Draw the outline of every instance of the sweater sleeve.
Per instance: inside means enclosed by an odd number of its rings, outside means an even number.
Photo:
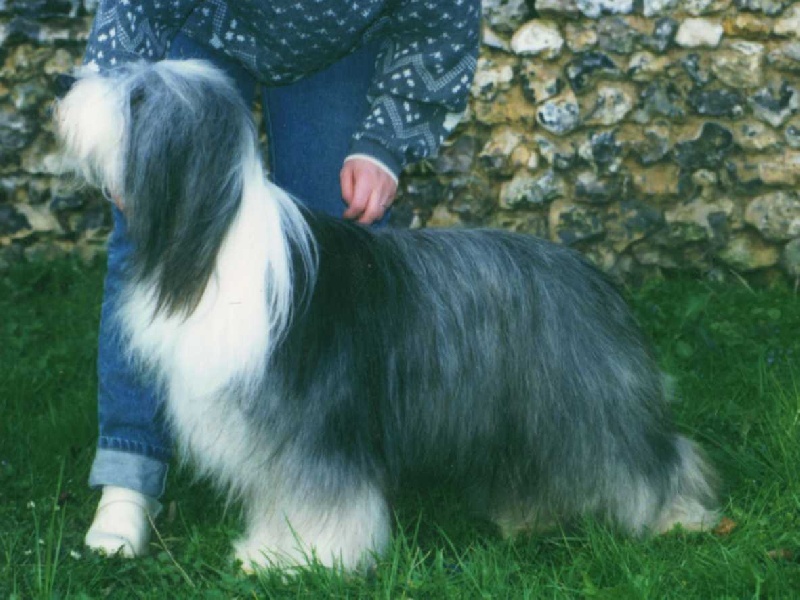
[[[193,10],[200,2],[196,0],[148,0],[137,2],[130,0],[101,0],[97,8],[84,59],[85,64],[104,70],[126,62],[143,59],[150,61],[157,61],[165,56],[169,42]]]
[[[384,43],[378,56],[375,76],[369,92],[370,111],[359,130],[353,136],[350,153],[371,155],[384,164],[396,175],[408,164],[436,155],[440,146],[457,121],[452,118],[452,113],[464,112],[476,66],[480,40],[480,0],[401,0],[390,18]]]

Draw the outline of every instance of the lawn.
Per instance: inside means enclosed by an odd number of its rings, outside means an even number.
[[[98,496],[86,488],[95,435],[95,341],[104,268],[63,261],[45,265],[28,265],[0,275],[0,598],[135,598],[332,597],[429,598],[787,598],[800,596],[800,302],[791,289],[754,290],[734,279],[726,285],[688,279],[653,282],[629,294],[642,323],[655,342],[664,369],[676,378],[678,398],[674,409],[681,427],[705,447],[724,480],[721,495],[726,521],[715,533],[690,535],[679,532],[644,541],[623,538],[593,522],[584,522],[575,530],[509,541],[500,540],[489,525],[464,518],[456,505],[436,495],[411,494],[398,500],[394,548],[367,577],[343,576],[312,568],[289,580],[271,572],[254,578],[240,575],[230,561],[229,542],[238,533],[237,510],[226,508],[206,485],[191,482],[190,474],[173,469],[151,556],[135,561],[98,558],[81,547]]]

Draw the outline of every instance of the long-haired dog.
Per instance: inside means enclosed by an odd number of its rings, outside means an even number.
[[[622,298],[606,278],[575,252],[532,237],[497,231],[371,230],[301,209],[266,177],[250,112],[229,80],[217,70],[200,60],[128,65],[104,75],[83,72],[56,105],[56,131],[77,171],[92,184],[105,189],[123,204],[135,253],[120,317],[133,360],[164,389],[164,410],[180,447],[201,472],[243,503],[246,531],[235,552],[246,566],[306,564],[312,556],[325,565],[355,569],[386,548],[392,523],[388,498],[402,485],[444,485],[507,533],[566,522],[588,513],[635,535],[667,531],[677,524],[699,530],[716,521],[710,472],[694,443],[677,433],[670,419],[664,381],[649,346]]]

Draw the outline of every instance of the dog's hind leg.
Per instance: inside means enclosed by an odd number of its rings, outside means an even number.
[[[665,533],[678,526],[690,531],[705,531],[715,526],[721,515],[714,509],[715,497],[713,487],[716,477],[712,470],[703,457],[698,447],[691,441],[679,435],[675,441],[678,454],[678,462],[671,490],[672,494],[665,504],[656,521],[651,527],[654,532]]]
[[[715,508],[716,500],[714,491],[715,475],[694,443],[682,436],[676,435],[671,439],[675,454],[669,468],[658,474],[646,477],[642,474],[617,481],[616,490],[608,501],[608,517],[634,535],[665,533],[678,526],[690,531],[703,531],[714,527],[720,518]]]
[[[244,537],[235,544],[235,558],[241,561],[245,571],[274,567],[283,569],[308,565],[314,561],[330,568],[339,568],[350,571],[369,566],[373,561],[373,555],[382,552],[388,544],[390,535],[389,509],[383,494],[376,486],[365,483],[356,489],[340,490],[335,496],[327,498],[304,489],[285,489],[278,493],[273,490],[262,497],[251,498],[246,507],[246,532]]]

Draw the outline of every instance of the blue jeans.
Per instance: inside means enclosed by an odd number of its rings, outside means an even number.
[[[340,217],[345,208],[341,195],[339,173],[348,149],[350,138],[368,111],[366,96],[374,68],[377,45],[369,44],[329,68],[289,86],[263,89],[262,94],[269,147],[269,164],[273,180],[310,208]],[[171,452],[171,437],[160,415],[159,399],[150,382],[139,380],[126,359],[119,342],[119,331],[115,316],[124,283],[123,278],[132,250],[122,214],[114,207],[114,229],[108,243],[108,268],[105,283],[98,348],[98,411],[99,433],[98,448],[88,481],[91,487],[110,485],[129,488],[156,498],[163,494]],[[245,69],[232,60],[179,34],[172,43],[168,58],[203,58],[226,70],[236,83],[246,101],[252,104],[257,84]]]

